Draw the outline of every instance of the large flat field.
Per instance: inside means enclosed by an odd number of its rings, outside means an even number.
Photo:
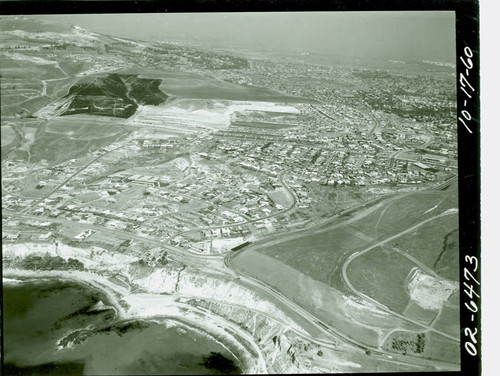
[[[165,71],[146,70],[141,68],[126,68],[116,71],[116,73],[129,74],[139,74],[139,77],[148,78],[157,78],[162,80],[160,90],[171,96],[186,98],[213,99],[239,100],[242,101],[258,101],[284,103],[318,103],[315,100],[306,98],[290,96],[285,94],[264,88],[253,86],[236,84],[220,80],[215,78],[194,73],[173,70]]]
[[[460,320],[460,310],[459,305],[454,305],[448,304],[443,307],[440,316],[436,320],[433,325],[433,327],[439,330],[454,336],[458,337],[460,334],[460,326],[455,324]]]
[[[72,158],[76,158],[84,155],[90,150],[107,145],[126,133],[124,129],[116,119],[111,119],[106,117],[92,116],[83,116],[79,115],[74,117],[69,116],[53,119],[42,124],[39,128],[35,136],[35,140],[30,149],[31,157],[31,161],[34,162],[44,159],[50,162],[59,163]]]
[[[394,312],[403,313],[409,301],[409,297],[406,280],[412,269],[418,267],[427,271],[427,274],[435,272],[442,279],[458,281],[459,256],[458,241],[453,241],[449,238],[457,235],[458,215],[453,214],[434,219],[410,232],[365,253],[354,259],[349,265],[346,272],[350,281],[356,289],[388,307]],[[458,325],[458,319],[451,324]]]
[[[51,119],[46,126],[46,132],[63,135],[69,138],[84,140],[89,140],[104,137],[110,137],[115,136],[123,132],[123,126],[122,128],[123,119],[110,117],[93,116],[89,115],[81,114],[79,115],[72,115]]]
[[[0,64],[2,67],[2,117],[11,116],[22,113],[26,113],[30,115],[51,102],[50,94],[52,86],[60,80],[64,80],[67,76],[53,62],[23,54],[13,54],[14,58],[4,56],[0,58]],[[44,93],[42,80],[49,80],[46,84],[46,90]]]
[[[14,116],[18,114],[24,113],[31,114],[50,103],[51,99],[46,96],[35,96],[37,97],[26,98],[23,100],[22,98],[18,98],[19,100],[18,102],[8,105],[2,107],[2,116]]]
[[[428,326],[437,315],[439,310],[419,306],[411,299],[408,284],[410,272],[418,270],[447,286],[457,281],[459,252],[457,237],[457,193],[455,184],[449,190],[405,193],[393,196],[346,215],[343,220],[311,230],[299,232],[252,246],[233,257],[233,265],[277,288],[303,307],[308,307],[323,319],[338,325],[340,321],[336,314],[341,305],[334,295],[352,296],[354,300],[361,299],[357,294],[362,293],[384,306],[392,320],[399,320],[389,312],[397,313]],[[454,309],[442,308],[437,325],[446,333],[454,336],[460,323]],[[375,336],[370,335],[370,329],[358,327],[367,337],[362,340],[374,342]],[[359,324],[362,320],[358,315],[350,313],[351,320]],[[366,326],[375,326],[374,321],[367,320],[362,323]],[[300,281],[309,280],[307,292]],[[346,265],[346,281],[343,275],[343,265]],[[452,301],[444,301],[444,306],[451,305]],[[452,356],[443,352],[444,359]],[[265,255],[265,260],[257,254]],[[353,291],[347,281],[353,285]]]
[[[1,144],[2,148],[7,146],[13,142],[15,140],[16,136],[15,132],[8,126],[1,126]]]
[[[239,254],[231,260],[231,264],[239,270],[260,280],[274,287],[283,294],[312,313],[325,322],[337,328],[350,337],[362,343],[372,347],[378,347],[383,336],[395,327],[410,330],[418,330],[418,327],[365,305],[358,304],[344,297],[340,292],[324,283],[317,281],[274,258],[262,254],[258,252],[249,250]]]
[[[420,261],[428,267],[444,278],[455,281],[459,279],[458,237],[458,215],[453,215],[438,218],[419,227],[413,231],[400,237],[389,243],[387,243],[387,247],[393,247],[402,250]]]
[[[62,71],[49,61],[45,63],[29,61],[30,58],[27,54],[25,60],[23,55],[14,54],[14,56],[21,56],[18,58],[0,57],[0,63],[2,67],[2,79],[9,78],[32,78],[37,80],[46,79],[57,79],[66,77]]]
[[[451,209],[458,209],[457,189],[449,191],[445,191],[415,192],[398,196],[394,199],[389,201],[387,205],[379,210],[371,213],[358,221],[353,225],[361,231],[368,235],[379,239],[383,239],[409,228],[418,223]]]
[[[453,207],[457,207],[455,191],[444,192],[419,192],[398,195],[370,207],[364,208],[353,214],[346,221],[314,230],[305,231],[295,234],[289,238],[279,239],[268,245],[255,246],[255,250],[268,256],[276,258],[286,264],[315,279],[347,292],[340,274],[342,265],[352,253],[363,250],[377,243],[408,229]],[[431,243],[425,240],[417,239],[409,234],[404,236],[404,242],[398,238],[393,241],[406,250],[410,248],[414,249],[412,255],[424,263],[429,262],[431,268],[439,256],[442,250],[445,233],[441,233],[442,237],[432,231],[433,220],[419,232],[432,237],[432,246],[424,247]],[[456,220],[456,216],[447,216],[437,222],[442,227],[452,232]],[[448,248],[440,258],[446,258],[448,264],[451,259],[458,259],[458,249],[456,245]],[[437,266],[442,267],[442,263],[438,262]]]
[[[350,281],[356,289],[383,304],[393,311],[402,313],[406,307],[410,298],[405,289],[405,282],[410,272],[416,265],[410,260],[398,253],[381,247],[378,247],[355,259],[348,265],[347,272]]]
[[[437,334],[431,332],[427,334],[427,340],[423,356],[429,358],[435,355],[440,359],[450,362],[455,362],[460,363],[460,348],[459,344],[451,342],[451,341]]]

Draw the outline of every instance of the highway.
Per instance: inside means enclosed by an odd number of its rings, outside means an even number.
[[[188,259],[190,262],[199,264],[199,261],[205,261],[205,264],[210,263],[210,260],[218,259],[222,260],[223,256],[219,254],[207,255],[197,253],[170,246],[159,240],[154,238],[137,235],[127,231],[107,228],[101,225],[96,225],[68,220],[64,219],[33,215],[22,213],[16,213],[8,210],[4,210],[3,214],[15,218],[29,219],[56,223],[71,227],[75,227],[81,229],[89,229],[109,235],[111,237],[126,240],[131,240],[151,246],[164,248],[168,250],[179,257],[184,260]]]
[[[284,328],[283,333],[290,331],[294,333],[299,337],[307,341],[329,349],[336,352],[352,355],[356,353],[356,352],[363,356],[367,356],[366,352],[362,349],[340,347],[332,341],[319,339],[310,335],[303,331],[291,326],[289,322],[284,321],[259,310],[253,309],[241,304],[235,304],[223,302],[219,300],[209,298],[183,294],[175,294],[175,297],[191,299],[200,299],[207,302],[223,306],[251,312],[266,318],[279,324]],[[390,355],[392,357],[389,357],[381,352],[375,351],[374,356],[378,358],[382,361],[399,364],[407,365],[408,361],[407,357],[401,357]],[[433,365],[437,367],[450,367],[448,363],[437,362]],[[423,361],[417,365],[424,366],[430,363]],[[197,307],[200,312],[202,312],[207,309],[201,307]],[[193,305],[187,305],[188,309],[193,309]],[[207,312],[211,312],[208,308]]]
[[[269,296],[283,304],[290,310],[299,315],[311,325],[324,334],[326,338],[330,338],[330,341],[326,340],[320,340],[315,342],[319,344],[324,345],[330,342],[330,346],[333,346],[339,339],[343,342],[353,346],[353,348],[366,354],[366,350],[371,350],[371,356],[381,360],[426,367],[432,365],[439,369],[443,368],[448,369],[456,364],[441,361],[426,359],[419,357],[408,355],[401,355],[391,352],[387,352],[378,348],[373,348],[344,334],[331,326],[323,322],[311,313],[285,296],[279,291],[263,282],[250,276],[239,270],[231,263],[231,258],[245,250],[229,253],[224,260],[227,267],[239,275],[240,280],[256,289],[264,292]]]
[[[312,233],[324,231],[326,227],[334,229],[333,228],[352,222],[359,218],[368,214],[378,207],[377,203],[381,203],[388,198],[396,199],[401,195],[405,195],[415,193],[424,193],[434,191],[438,191],[445,188],[455,181],[458,177],[454,176],[444,182],[436,186],[423,191],[418,191],[406,192],[401,194],[389,193],[372,199],[353,207],[344,210],[333,216],[317,222],[307,227],[288,231],[287,233],[271,234],[262,237],[257,240],[252,242],[252,246],[270,245],[306,235]],[[351,217],[343,218],[343,217],[353,214],[355,215]],[[367,209],[359,213],[359,211],[364,208],[368,208]]]
[[[347,336],[340,331],[324,323],[311,313],[288,298],[272,287],[259,280],[245,274],[233,266],[231,260],[234,256],[247,249],[247,246],[236,252],[229,252],[225,254],[206,255],[193,252],[167,245],[162,241],[157,239],[141,236],[125,231],[110,229],[100,226],[76,222],[69,220],[32,215],[21,212],[17,213],[5,210],[3,216],[26,219],[42,220],[85,229],[91,229],[116,238],[131,240],[154,247],[166,249],[175,258],[187,263],[220,271],[232,278],[234,283],[238,283],[248,286],[283,305],[306,321],[317,330],[324,334],[325,340],[315,339],[302,333],[303,338],[314,339],[314,342],[329,347],[335,347],[335,342],[339,339],[362,352],[370,350],[371,356],[384,361],[397,362],[425,367],[431,365],[439,369],[455,367],[456,364],[433,360],[425,359],[409,355],[399,355],[395,353],[382,351],[378,348],[371,348],[362,343]],[[343,267],[343,275],[353,292],[384,310],[388,311],[386,307],[357,291],[350,283],[345,272],[350,262],[362,253],[358,253],[347,260]],[[457,213],[445,213],[422,222],[406,230],[384,240],[364,250],[363,253],[405,234],[438,217]],[[390,314],[448,338],[456,342],[457,339],[418,322],[389,311]],[[292,210],[296,203],[296,196],[284,180],[280,177],[283,185],[290,193],[294,199],[294,204],[286,210]],[[328,224],[340,217],[342,213],[312,227],[316,228]],[[431,190],[438,190],[450,184],[457,177],[454,177]],[[259,240],[259,247],[269,242],[270,238]],[[359,206],[356,210],[370,204],[366,203]],[[380,197],[371,201],[381,201]],[[353,212],[353,207],[345,212]],[[275,214],[282,215],[283,211]]]
[[[441,217],[457,214],[454,210],[453,212],[446,212],[425,220],[407,229],[385,239],[369,247],[362,251],[352,254],[343,265],[342,270],[342,275],[344,280],[350,289],[358,296],[370,302],[380,309],[403,320],[445,337],[455,342],[460,343],[460,339],[438,330],[434,328],[395,312],[389,309],[384,305],[356,289],[350,281],[347,275],[347,269],[349,265],[353,260],[362,255],[401,236],[415,230],[425,224]]]

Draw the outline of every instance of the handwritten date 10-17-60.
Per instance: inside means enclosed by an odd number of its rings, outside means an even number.
[[[464,56],[460,56],[460,60],[464,66],[460,68],[465,69],[465,70],[460,72],[459,77],[460,89],[465,93],[466,97],[463,102],[463,108],[458,119],[465,127],[469,133],[473,133],[470,127],[470,122],[472,119],[470,112],[466,109],[468,102],[467,98],[470,99],[472,99],[475,90],[467,78],[474,67],[472,59],[474,55],[471,49],[468,46],[464,48]]]

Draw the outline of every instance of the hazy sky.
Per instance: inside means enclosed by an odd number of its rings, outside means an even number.
[[[320,12],[298,13],[203,13],[165,14],[130,14],[35,16],[41,19],[68,22],[98,32],[119,36],[147,40],[207,42],[219,47],[240,45],[246,46],[250,49],[316,52],[354,56],[379,57],[390,59],[411,60],[434,60],[454,62],[455,50],[455,12],[433,12]]]

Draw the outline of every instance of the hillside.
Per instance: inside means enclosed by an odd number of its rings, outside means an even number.
[[[67,108],[61,115],[69,115],[82,113],[127,118],[134,114],[139,105],[157,105],[164,102],[167,98],[166,94],[159,90],[161,80],[155,79],[140,78],[136,75],[110,74],[104,77],[84,78],[71,87],[65,98],[71,98],[71,102]]]

